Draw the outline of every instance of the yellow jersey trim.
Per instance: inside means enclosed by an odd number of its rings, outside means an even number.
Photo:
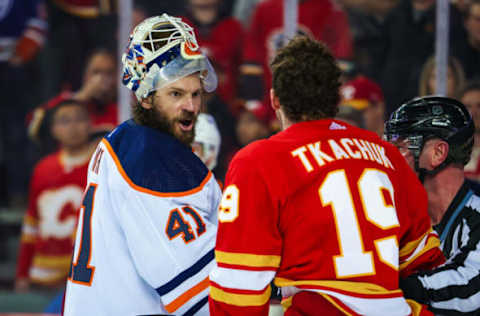
[[[274,278],[274,284],[280,287],[291,286],[303,286],[301,285],[310,286],[320,286],[336,290],[346,291],[354,293],[372,295],[383,295],[388,294],[397,295],[402,293],[401,289],[393,290],[388,290],[381,286],[375,284],[363,282],[337,281],[333,281],[329,280],[327,281],[309,280],[295,281],[282,278]]]
[[[269,285],[267,288],[262,294],[242,294],[230,293],[211,285],[210,288],[210,296],[213,300],[225,303],[231,305],[244,307],[247,306],[260,306],[265,305],[269,301],[271,293],[271,288]]]
[[[437,248],[440,246],[440,240],[433,236],[429,238],[427,242],[421,251],[420,251],[412,258],[407,261],[400,264],[400,270],[404,269],[410,264],[416,260],[419,257],[432,249]]]
[[[70,255],[67,255],[63,256],[35,256],[33,260],[33,265],[37,267],[46,268],[62,269],[63,268],[67,269],[70,267],[72,256]]]
[[[241,253],[232,253],[215,250],[215,257],[217,262],[227,264],[244,266],[253,267],[279,267],[280,265],[281,257],[273,255],[260,255]]]
[[[429,230],[417,239],[409,242],[402,247],[399,252],[399,256],[402,257],[407,256],[415,251],[415,250],[421,242],[426,236],[432,232],[432,228],[429,229]]]

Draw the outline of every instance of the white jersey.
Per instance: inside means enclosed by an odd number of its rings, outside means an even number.
[[[83,315],[141,315],[164,314],[187,315],[208,315],[208,275],[214,264],[214,250],[217,227],[217,210],[221,197],[221,191],[214,177],[192,151],[172,137],[155,130],[138,125],[131,120],[122,124],[101,141],[89,164],[88,181],[80,214],[71,269],[66,289],[64,311],[64,316]]]

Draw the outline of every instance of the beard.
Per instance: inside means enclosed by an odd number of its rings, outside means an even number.
[[[157,109],[154,107],[149,110],[144,109],[144,111],[141,124],[160,131],[164,133],[168,134],[174,137],[178,140],[185,145],[190,147],[194,139],[195,135],[195,128],[192,128],[190,131],[185,131],[174,128],[181,121],[188,120],[193,121],[193,127],[194,127],[197,117],[193,112],[184,111],[177,117],[171,119],[161,110]]]

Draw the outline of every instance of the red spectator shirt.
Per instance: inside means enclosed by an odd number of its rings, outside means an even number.
[[[238,71],[241,61],[241,57],[243,45],[244,32],[241,24],[235,18],[227,17],[217,22],[206,35],[199,33],[198,28],[187,18],[182,18],[186,23],[194,26],[195,34],[201,50],[212,62],[219,80],[218,86],[216,93],[229,105],[236,96],[236,92]]]
[[[335,120],[322,120],[298,123],[266,140],[257,141],[240,150],[231,162],[226,178],[223,196],[219,211],[219,224],[215,254],[217,266],[210,274],[210,315],[267,315],[271,280],[282,289],[283,305],[288,308],[305,301],[295,299],[296,294],[308,291],[319,294],[319,304],[310,301],[311,315],[330,315],[327,308],[319,312],[326,300],[350,315],[408,315],[412,312],[398,285],[399,279],[417,270],[431,268],[444,262],[437,235],[432,229],[427,211],[427,194],[419,181],[396,148],[381,139],[375,134]]]
[[[68,273],[73,247],[73,236],[76,228],[78,211],[86,184],[88,164],[90,153],[78,158],[73,159],[66,156],[66,154],[61,150],[42,159],[35,167],[30,185],[28,209],[24,218],[17,269],[17,278],[24,278],[29,277],[33,282],[45,284],[53,284],[65,281]]]
[[[284,1],[278,0],[268,0],[259,3],[252,17],[252,21],[246,36],[243,54],[244,64],[254,64],[261,65],[263,69],[263,78],[265,87],[264,102],[264,107],[274,116],[273,111],[270,111],[269,93],[271,86],[272,77],[269,65],[279,47],[282,47],[283,41],[283,5]],[[298,34],[305,35],[325,42],[331,50],[334,56],[339,59],[350,59],[353,53],[352,40],[348,22],[346,14],[335,4],[328,0],[305,0],[299,1],[298,14]]]
[[[92,129],[92,133],[104,133],[108,132],[112,130],[119,124],[118,117],[118,106],[116,102],[110,102],[104,105],[100,105],[93,102],[90,102],[86,104],[90,119]],[[71,91],[64,91],[47,102],[44,106],[40,106],[46,110],[52,109],[60,103],[66,100],[71,99],[75,96]]]

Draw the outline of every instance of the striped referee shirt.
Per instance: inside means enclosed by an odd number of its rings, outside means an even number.
[[[407,298],[412,298],[422,303],[429,305],[431,310],[437,315],[480,315],[480,196],[475,193],[471,183],[465,181],[453,200],[440,223],[434,227],[440,237],[442,249],[447,259],[445,264],[431,271],[418,273],[400,281],[400,285]]]

